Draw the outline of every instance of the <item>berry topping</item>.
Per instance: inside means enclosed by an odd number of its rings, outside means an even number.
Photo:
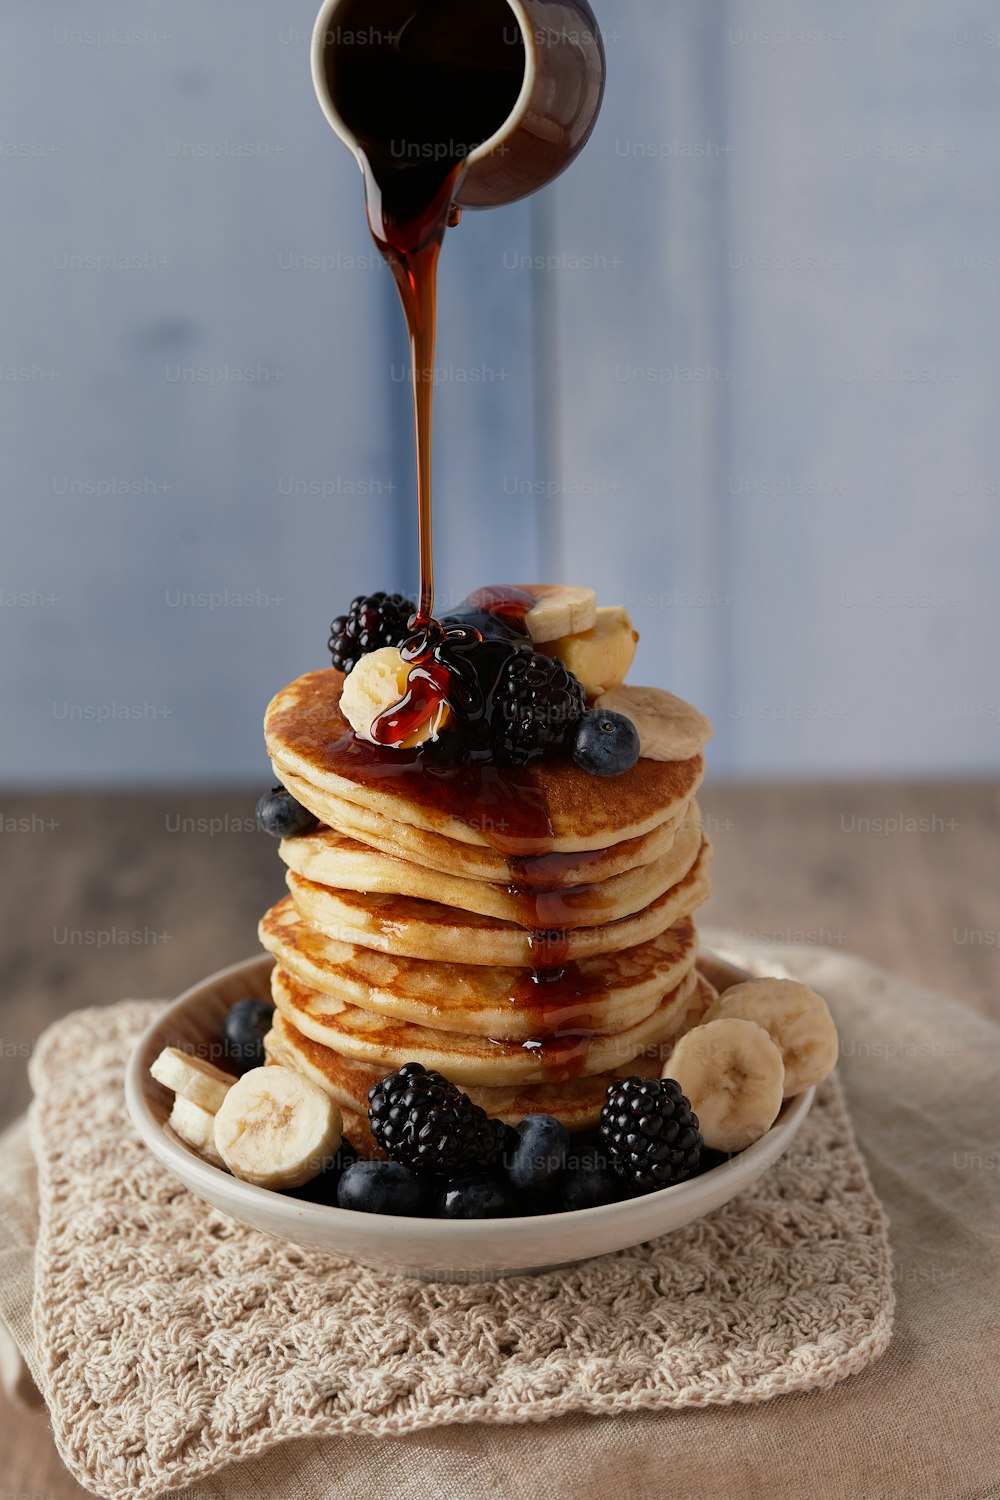
[[[441,1193],[438,1204],[438,1215],[447,1219],[466,1218],[488,1218],[503,1217],[519,1211],[511,1187],[497,1176],[477,1176],[456,1180],[448,1183]]]
[[[545,1187],[561,1174],[565,1168],[571,1138],[565,1127],[555,1117],[545,1114],[534,1114],[526,1117],[517,1128],[517,1140],[508,1163],[508,1174],[513,1185],[519,1191],[531,1191]]]
[[[456,1178],[472,1175],[496,1166],[506,1141],[506,1128],[501,1122],[492,1120],[471,1099],[437,1072],[425,1070],[421,1064],[412,1062],[382,1080],[369,1091],[369,1118],[373,1135],[389,1157],[420,1174]]]
[[[511,654],[502,667],[492,700],[493,751],[497,760],[514,765],[526,765],[551,750],[564,745],[575,724],[583,717],[586,709],[586,697],[582,686],[560,661],[535,652],[528,647],[521,647]]]
[[[357,1152],[347,1139],[343,1138],[338,1149],[322,1172],[303,1186],[295,1189],[286,1189],[287,1196],[331,1206],[336,1205],[339,1185],[342,1176],[346,1169],[357,1161]]]
[[[225,1061],[233,1071],[240,1074],[265,1065],[264,1038],[272,1024],[275,1007],[269,1002],[249,998],[237,1002],[229,1009],[223,1023],[223,1050]]]
[[[697,1117],[675,1080],[647,1080],[631,1077],[608,1086],[607,1101],[602,1109],[600,1132],[615,1171],[634,1190],[646,1192],[684,1181],[698,1170],[702,1146]]]
[[[405,1166],[393,1161],[357,1161],[347,1167],[340,1178],[337,1190],[337,1203],[340,1208],[373,1213],[407,1216],[418,1216],[427,1212],[429,1206],[428,1191],[425,1183]]]
[[[638,637],[624,608],[596,609],[592,591],[558,586],[484,588],[470,595],[454,612],[439,619],[417,619],[412,601],[401,595],[380,593],[355,598],[348,613],[333,622],[330,644],[334,665],[347,675],[340,705],[358,738],[393,750],[427,749],[430,759],[441,766],[483,760],[521,768],[553,753],[572,754],[581,768],[598,777],[618,776],[633,767],[641,751],[638,725],[601,701],[588,713],[588,704],[611,688],[620,693]]]
[[[605,710],[594,710],[582,716],[576,727],[572,744],[572,757],[582,769],[597,777],[614,777],[625,773],[635,765],[640,755],[640,739],[634,723],[622,714]]]
[[[620,1200],[623,1193],[622,1180],[613,1170],[605,1153],[594,1147],[569,1161],[567,1172],[558,1184],[555,1207],[562,1211],[575,1211],[599,1206]]]
[[[304,807],[281,785],[277,785],[261,797],[256,807],[256,818],[258,829],[277,838],[293,837],[310,831],[318,826],[318,819]]]
[[[383,647],[401,645],[410,635],[409,622],[415,611],[414,602],[397,593],[378,592],[370,596],[359,596],[354,599],[347,614],[336,618],[332,623],[329,644],[333,667],[348,674],[362,657]]]

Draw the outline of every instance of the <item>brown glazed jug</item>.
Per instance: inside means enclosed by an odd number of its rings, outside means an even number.
[[[462,208],[488,208],[511,203],[550,183],[573,161],[588,140],[598,116],[604,91],[607,64],[599,26],[587,0],[504,0],[511,13],[510,41],[519,33],[523,48],[523,77],[514,108],[497,131],[471,151],[455,200]],[[324,114],[334,131],[357,156],[358,143],[340,115],[328,81],[327,49],[338,45],[340,26],[348,13],[356,18],[359,8],[349,0],[324,0],[315,24],[311,52],[313,82]],[[376,2],[362,12],[372,20],[371,45],[399,46],[406,26],[384,36],[376,30],[381,7]],[[423,6],[433,6],[438,0],[413,0],[401,9],[416,20]],[[476,0],[466,0],[465,20],[475,14]],[[358,32],[353,31],[350,40],[356,45]]]

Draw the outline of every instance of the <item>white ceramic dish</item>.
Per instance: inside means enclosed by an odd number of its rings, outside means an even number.
[[[367,1265],[429,1280],[470,1282],[552,1269],[655,1239],[711,1213],[748,1187],[781,1157],[795,1137],[811,1107],[815,1089],[788,1103],[767,1135],[738,1156],[695,1179],[649,1195],[593,1209],[536,1217],[466,1221],[445,1221],[366,1214],[303,1201],[245,1184],[203,1160],[172,1133],[167,1124],[173,1096],[151,1078],[148,1067],[164,1046],[174,1045],[208,1055],[229,1005],[247,996],[269,999],[270,956],[262,955],[209,977],[180,996],[136,1043],[125,1078],[127,1106],[140,1137],[167,1170],[204,1201],[250,1226],[300,1246],[346,1257]],[[749,977],[705,953],[699,964],[720,990]]]

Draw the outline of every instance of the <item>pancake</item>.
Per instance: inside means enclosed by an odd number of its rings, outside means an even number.
[[[529,892],[422,868],[413,862],[387,856],[329,829],[282,840],[278,853],[291,870],[315,884],[340,890],[407,896],[514,923],[532,930],[563,930],[612,922],[644,908],[683,878],[696,858],[702,840],[698,805],[693,803],[669,850],[656,861],[600,882],[548,891]]]
[[[623,840],[606,848],[568,853],[550,853],[520,859],[483,845],[461,842],[410,824],[392,820],[379,813],[315,787],[285,768],[274,770],[289,792],[328,828],[390,856],[404,859],[434,870],[471,879],[529,889],[551,889],[602,881],[655,861],[669,849],[690,804],[681,802],[659,826],[636,838]]]
[[[602,848],[518,857],[484,845],[462,842],[409,823],[393,820],[362,805],[320,790],[276,762],[275,773],[287,788],[322,824],[388,855],[409,860],[435,870],[498,884],[512,884],[529,888],[550,888],[601,881],[657,859],[669,848],[678,827],[687,812],[689,802],[679,801],[665,820],[646,833]]]
[[[446,962],[549,969],[593,955],[618,952],[650,940],[696,909],[709,894],[710,845],[704,838],[691,867],[677,884],[639,912],[613,922],[556,933],[536,933],[504,921],[405,896],[357,893],[320,886],[288,870],[287,882],[296,910],[305,922],[338,941],[358,944],[396,955]]]
[[[696,988],[673,1036],[612,1072],[562,1083],[503,1087],[468,1086],[465,1092],[491,1116],[515,1125],[530,1113],[550,1113],[575,1132],[597,1125],[609,1082],[629,1076],[658,1077],[678,1037],[700,1021],[716,996],[716,991],[700,973]],[[297,1069],[317,1083],[356,1117],[367,1117],[367,1092],[386,1075],[386,1068],[352,1060],[299,1033],[280,1013],[276,1013],[273,1027],[264,1042],[269,1056]]]
[[[531,1042],[499,1041],[466,1033],[453,1033],[401,1022],[350,1005],[309,988],[277,964],[272,973],[272,995],[279,1012],[302,1034],[344,1056],[396,1071],[410,1060],[443,1073],[463,1087],[471,1083],[489,1087],[560,1082],[602,1073],[627,1064],[642,1051],[674,1034],[678,1021],[687,1011],[699,979],[693,969],[661,1001],[652,1013],[628,1029],[607,1036],[578,1030]]]
[[[592,776],[566,758],[542,760],[527,768],[503,768],[480,762],[451,765],[433,762],[426,751],[402,751],[377,747],[357,739],[339,707],[344,675],[331,668],[301,677],[277,694],[267,709],[264,728],[268,752],[282,781],[287,773],[396,822],[407,823],[465,844],[489,846],[511,857],[602,848],[649,833],[691,799],[704,774],[701,754],[684,761],[661,762],[643,758],[623,776],[605,779]]]
[[[606,1032],[624,1029],[647,1017],[696,962],[697,942],[693,921],[686,917],[650,941],[616,954],[602,955],[569,965],[558,979],[534,982],[531,970],[419,961],[329,939],[302,921],[288,896],[266,913],[259,926],[260,940],[286,970],[311,989],[389,1018],[449,1032],[463,1032],[510,1041],[526,1041],[570,1027]]]

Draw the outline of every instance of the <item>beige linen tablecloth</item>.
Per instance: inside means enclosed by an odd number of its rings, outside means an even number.
[[[183,1500],[236,1500],[236,1496],[303,1500],[373,1494],[384,1500],[532,1500],[573,1495],[586,1500],[785,1500],[992,1500],[1000,1495],[1000,1219],[997,1190],[1000,1185],[1000,1030],[953,1003],[836,952],[728,944],[723,935],[708,933],[704,941],[747,967],[804,978],[829,997],[842,1032],[842,1076],[858,1137],[891,1225],[898,1299],[894,1340],[879,1364],[831,1390],[754,1405],[609,1418],[571,1417],[529,1427],[458,1427],[392,1440],[357,1437],[292,1442],[260,1459],[233,1466],[204,1486],[183,1491]],[[31,1323],[32,1263],[35,1215],[34,1170],[25,1127],[20,1123],[0,1142],[0,1318],[11,1336],[0,1338],[0,1363],[6,1388],[30,1401],[34,1347]]]

